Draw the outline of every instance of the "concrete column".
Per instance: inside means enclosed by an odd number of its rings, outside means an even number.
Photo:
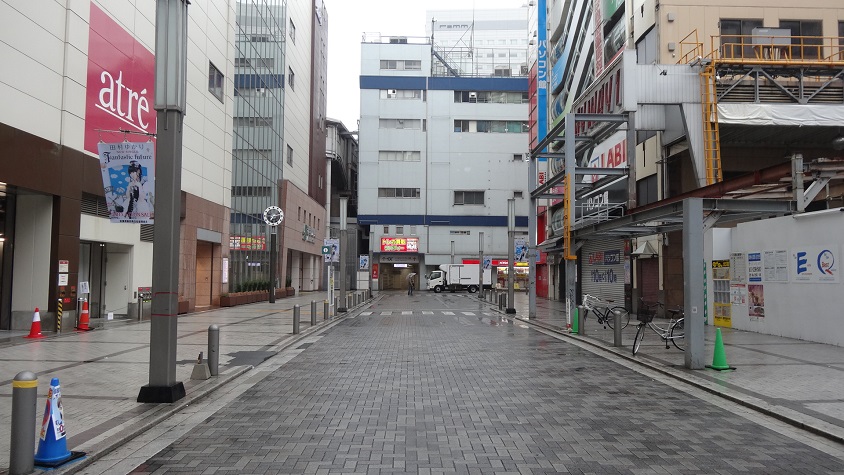
[[[703,203],[701,198],[688,198],[683,201],[683,265],[684,269],[685,353],[685,367],[689,369],[704,369],[705,350],[704,345],[704,280],[703,229]]]

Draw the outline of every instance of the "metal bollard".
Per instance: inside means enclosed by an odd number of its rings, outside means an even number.
[[[504,308],[504,304],[503,301],[504,295],[498,295],[498,306],[499,310],[502,310]]]
[[[329,311],[330,313],[330,308],[328,300],[325,300],[324,303],[324,320],[329,320],[330,316]]]
[[[37,377],[33,372],[23,371],[16,375],[12,383],[13,389],[11,429],[11,437],[9,475],[21,475],[31,473],[34,469],[34,448],[37,395]]]
[[[614,328],[614,347],[622,347],[622,333],[621,314],[617,312],[613,312]]]
[[[577,325],[578,323],[578,334],[582,336],[586,336],[585,320],[588,312],[588,309],[584,306],[577,306],[578,313],[578,317],[577,315],[578,320]]]
[[[301,306],[297,304],[293,308],[293,334],[299,334],[300,318],[300,310]]]
[[[219,358],[219,325],[213,324],[208,327],[208,357],[207,362],[211,376],[218,376]]]
[[[311,326],[315,326],[317,323],[317,303],[314,299],[311,302]]]

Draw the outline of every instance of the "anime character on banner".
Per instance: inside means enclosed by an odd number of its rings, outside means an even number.
[[[102,143],[98,145],[103,182],[111,222],[151,224],[154,218],[154,146],[152,142],[139,143],[124,142],[120,143]]]

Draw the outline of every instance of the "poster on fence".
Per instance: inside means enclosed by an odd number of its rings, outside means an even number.
[[[154,219],[154,144],[150,142],[121,142],[119,143],[99,143],[98,147],[100,164],[107,206],[111,223],[131,223],[152,224]]]

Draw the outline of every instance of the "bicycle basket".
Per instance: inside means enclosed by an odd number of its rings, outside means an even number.
[[[583,304],[586,308],[593,311],[596,307],[600,307],[605,306],[601,300],[597,297],[586,294],[583,300]]]
[[[641,312],[637,314],[637,320],[641,322],[646,323],[652,322],[654,318],[654,314],[653,313],[645,312],[644,313],[640,311]]]

